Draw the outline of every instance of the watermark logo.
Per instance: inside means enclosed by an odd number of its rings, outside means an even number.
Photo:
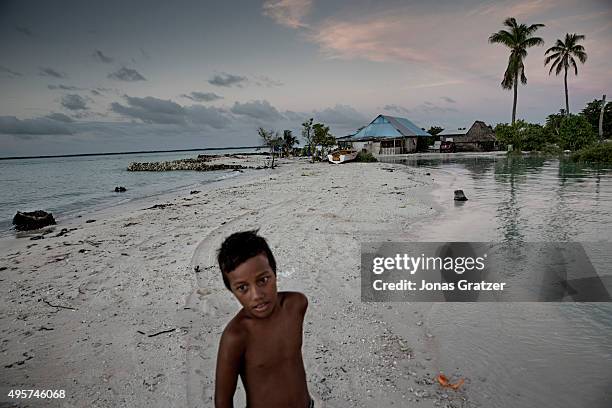
[[[598,259],[603,271],[596,270],[583,244],[566,242],[546,243],[525,243],[510,245],[499,243],[473,242],[439,242],[409,243],[386,242],[382,243],[363,243],[361,249],[361,296],[363,301],[381,302],[388,301],[417,301],[432,302],[441,301],[464,302],[491,301],[504,302],[611,302],[612,276],[607,265],[611,265],[612,259]],[[600,249],[597,253],[611,255],[610,248]],[[612,247],[610,244],[597,244],[603,246]]]

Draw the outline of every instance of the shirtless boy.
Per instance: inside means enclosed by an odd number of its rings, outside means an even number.
[[[264,238],[258,236],[256,230],[234,233],[224,241],[219,250],[218,259],[225,286],[231,291],[243,307],[228,324],[221,337],[217,359],[215,393],[215,404],[216,408],[233,407],[233,399],[239,375],[245,388],[248,408],[266,407],[305,408],[314,406],[308,390],[301,351],[303,322],[308,303],[307,298],[299,292],[277,292],[276,263],[272,253]]]

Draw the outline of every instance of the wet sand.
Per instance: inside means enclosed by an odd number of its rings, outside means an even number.
[[[305,320],[303,353],[310,391],[330,407],[445,406],[469,406],[465,392],[469,392],[470,378],[457,393],[437,386],[436,341],[422,321],[427,305],[399,303],[362,303],[360,299],[360,265],[359,246],[362,241],[406,240],[413,225],[437,214],[429,194],[435,182],[424,170],[386,163],[313,164],[301,159],[282,159],[278,168],[244,171],[240,176],[202,186],[197,194],[187,191],[90,217],[96,221],[87,223],[86,217],[58,225],[42,239],[30,240],[30,234],[0,240],[1,273],[2,381],[6,388],[64,389],[68,398],[45,406],[150,407],[177,406],[193,407],[212,406],[217,345],[223,328],[240,307],[224,287],[215,261],[216,251],[223,239],[235,231],[258,228],[268,241],[277,259],[280,290],[296,290],[305,293],[311,303]],[[236,406],[245,405],[240,385],[235,398]],[[461,371],[446,374],[456,380]]]

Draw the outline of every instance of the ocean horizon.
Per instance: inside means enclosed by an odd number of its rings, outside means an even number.
[[[48,158],[71,157],[99,156],[116,155],[140,154],[163,153],[170,153],[204,151],[212,151],[229,150],[231,151],[249,149],[264,149],[266,146],[238,146],[236,147],[216,147],[204,148],[182,149],[160,150],[129,151],[123,152],[100,152],[78,153],[51,155],[14,156],[0,157],[0,160],[14,160],[25,159]]]

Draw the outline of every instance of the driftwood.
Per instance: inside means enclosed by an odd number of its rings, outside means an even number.
[[[150,209],[166,209],[164,208],[169,207],[175,205],[171,203],[168,203],[164,204],[158,204],[154,205],[151,207],[145,208],[145,210]]]
[[[48,300],[42,299],[41,299],[43,302],[52,307],[59,308],[67,309],[72,310],[78,310],[75,308],[66,306],[58,305],[54,305],[47,301]]]
[[[176,329],[177,328],[173,328],[171,329],[160,331],[146,336],[149,337],[153,337],[166,333],[174,332]],[[146,333],[140,330],[137,330],[138,333],[144,335],[146,335]]]

